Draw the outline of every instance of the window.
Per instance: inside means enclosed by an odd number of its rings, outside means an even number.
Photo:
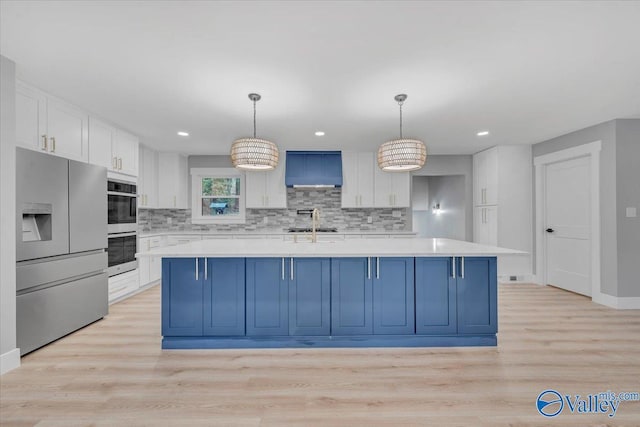
[[[192,223],[197,224],[226,223],[245,223],[244,184],[244,178],[241,172],[230,168],[192,168],[191,172],[192,178]]]

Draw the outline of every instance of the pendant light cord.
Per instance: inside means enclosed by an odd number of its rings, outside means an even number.
[[[256,101],[254,98],[253,103],[253,132],[254,140],[256,137]]]
[[[398,102],[399,106],[400,116],[400,139],[403,139],[403,127],[402,114],[402,110],[403,102],[399,101],[401,102]]]

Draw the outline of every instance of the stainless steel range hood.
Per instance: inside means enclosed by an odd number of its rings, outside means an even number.
[[[342,173],[342,159],[340,151],[286,151],[286,167],[285,182],[287,187],[304,188],[330,188],[341,187],[343,182]]]

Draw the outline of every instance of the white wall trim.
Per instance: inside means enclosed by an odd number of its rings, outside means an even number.
[[[1,355],[0,356],[0,375],[3,375],[8,372],[19,367],[20,365],[20,349],[16,348]]]
[[[546,241],[544,220],[546,211],[545,200],[545,183],[546,167],[550,164],[586,156],[590,157],[591,221],[590,239],[591,243],[591,293],[593,301],[605,305],[610,305],[604,302],[611,302],[608,298],[602,297],[601,288],[600,207],[600,161],[601,141],[593,142],[535,157],[534,159],[535,173],[536,227],[535,235],[536,247],[536,268],[535,275],[542,285],[547,284],[547,275],[545,258],[546,246]]]
[[[640,309],[640,297],[617,297],[599,292],[592,297],[592,301],[602,305],[617,309]]]

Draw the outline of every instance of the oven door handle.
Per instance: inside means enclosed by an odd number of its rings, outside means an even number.
[[[110,195],[122,196],[134,198],[138,198],[139,196],[138,194],[132,193],[118,192],[112,191],[108,191],[107,194]]]
[[[137,234],[137,232],[124,232],[126,233],[122,233],[108,234],[108,238],[112,238],[127,237],[136,236]]]

